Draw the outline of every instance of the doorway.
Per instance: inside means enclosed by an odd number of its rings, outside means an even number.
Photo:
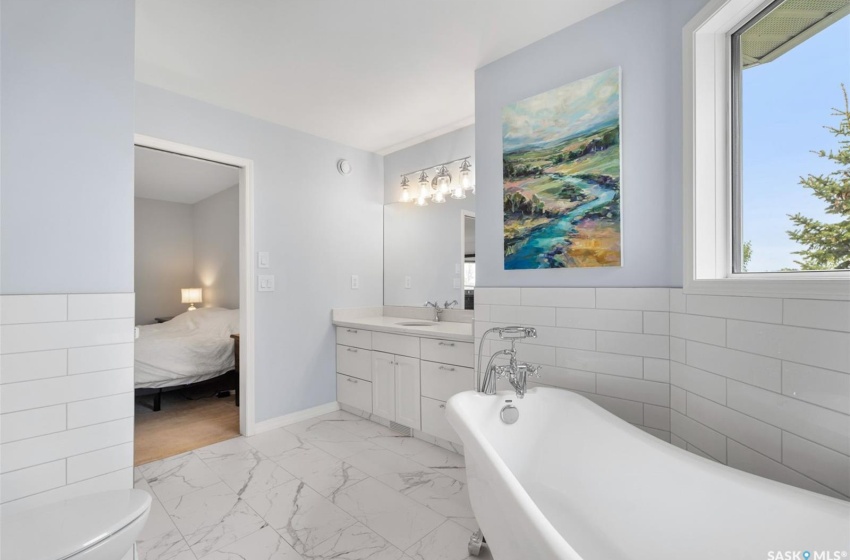
[[[137,160],[160,173],[141,194],[137,185],[137,222],[153,215],[153,223],[136,224],[136,258],[144,270],[136,272],[137,320],[140,336],[136,342],[136,465],[254,432],[254,308],[253,281],[253,166],[250,160],[151,137],[135,135]],[[153,238],[168,238],[161,256],[151,245],[151,235],[144,227],[154,230]],[[163,189],[180,185],[182,195],[157,192],[160,183]],[[189,243],[178,236],[191,229],[194,235]],[[172,171],[173,185],[164,173]],[[192,220],[191,228],[179,221]],[[173,278],[152,280],[170,274]],[[184,270],[192,269],[191,280]],[[157,201],[171,197],[177,201]],[[137,183],[143,181],[137,171]],[[191,257],[185,250],[190,245]]]

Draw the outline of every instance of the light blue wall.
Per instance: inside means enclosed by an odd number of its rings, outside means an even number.
[[[628,0],[477,70],[476,75],[477,242],[477,281],[479,286],[680,286],[682,281],[682,108],[681,37],[683,25],[705,4],[705,0]],[[616,66],[622,67],[622,128],[623,268],[504,271],[503,265],[502,167],[501,110],[506,105]]]
[[[2,66],[0,70],[0,121],[2,125],[2,168],[0,182],[2,188],[0,294],[133,292],[133,108],[134,72],[134,0],[4,0],[0,6]]]
[[[334,333],[331,323],[331,308],[382,305],[382,240],[383,164],[382,157],[142,84],[136,84],[136,132],[142,134],[251,159],[255,169],[255,250],[270,252],[271,267],[261,272],[276,275],[276,291],[256,293],[256,421],[261,421],[336,400]],[[350,176],[338,175],[335,166],[339,157],[350,160],[354,169]],[[350,275],[360,275],[360,290],[350,290]]]

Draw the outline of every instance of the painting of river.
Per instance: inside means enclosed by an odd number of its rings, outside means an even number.
[[[615,267],[622,265],[621,243],[620,124],[620,68],[614,68],[512,104],[503,109],[504,269]]]

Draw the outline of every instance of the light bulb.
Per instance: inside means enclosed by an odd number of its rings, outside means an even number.
[[[428,201],[427,197],[423,196],[421,196],[416,199],[415,204],[417,206],[421,207],[428,206]]]
[[[466,195],[464,190],[461,185],[456,185],[453,190],[451,196],[454,199],[465,199]]]
[[[432,200],[433,202],[438,204],[446,202],[445,194],[440,190],[439,190],[433,194]]]
[[[401,199],[399,200],[403,203],[405,203],[410,202],[411,198],[409,190],[406,186],[402,190]]]
[[[431,196],[431,186],[428,180],[428,175],[423,171],[422,171],[419,178],[420,191],[419,198],[422,198]]]
[[[468,160],[465,159],[461,165],[459,173],[460,183],[464,191],[474,190],[474,185],[472,184],[471,171],[471,165]]]

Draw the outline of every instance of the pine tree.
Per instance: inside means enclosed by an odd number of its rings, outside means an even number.
[[[797,228],[787,232],[790,238],[807,248],[794,252],[803,258],[799,261],[794,261],[804,270],[817,270],[846,269],[850,268],[850,107],[846,87],[841,84],[844,100],[844,109],[833,109],[832,115],[841,118],[837,127],[826,126],[825,128],[838,138],[838,152],[821,150],[813,152],[822,158],[827,158],[837,165],[838,169],[825,175],[811,175],[800,179],[800,184],[805,188],[811,189],[814,195],[827,203],[825,213],[841,217],[838,222],[828,223],[804,216],[799,213],[788,216]]]

